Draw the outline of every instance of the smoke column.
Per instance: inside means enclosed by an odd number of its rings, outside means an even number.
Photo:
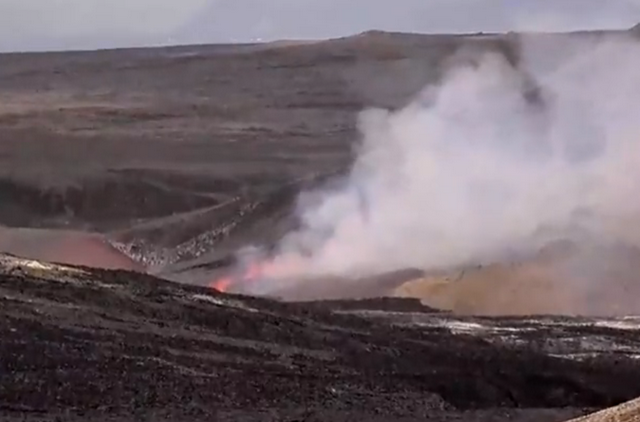
[[[299,203],[301,228],[284,236],[268,266],[270,280],[261,289],[278,289],[282,283],[299,282],[325,276],[352,278],[410,267],[429,270],[500,261],[537,252],[543,246],[554,239],[596,240],[601,243],[621,242],[640,246],[640,110],[640,48],[632,40],[584,41],[571,47],[574,55],[550,62],[551,55],[562,56],[562,52],[523,48],[525,60],[517,71],[499,54],[487,54],[475,64],[452,67],[437,86],[427,86],[409,105],[397,111],[373,109],[362,112],[358,123],[361,136],[357,156],[348,177],[336,186],[302,194]],[[532,96],[530,80],[524,75],[534,75],[541,92]]]

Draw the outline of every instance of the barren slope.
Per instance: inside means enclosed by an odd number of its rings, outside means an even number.
[[[157,421],[254,420],[309,420],[328,421],[361,419],[375,421],[460,420],[515,421],[538,420],[555,421],[640,396],[640,361],[633,357],[640,353],[640,327],[637,320],[544,318],[540,319],[464,319],[434,312],[409,300],[285,304],[253,298],[218,294],[201,288],[176,284],[134,273],[59,266],[6,256],[0,257],[0,343],[2,382],[0,386],[0,419],[5,420],[40,421],[61,418],[65,420],[127,421],[152,418]]]

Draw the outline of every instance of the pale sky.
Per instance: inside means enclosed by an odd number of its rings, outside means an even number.
[[[348,35],[371,29],[422,32],[428,33],[527,30],[559,31],[581,29],[626,28],[640,22],[640,0],[0,0],[0,51],[88,49],[183,43],[241,42],[278,39],[323,38]]]

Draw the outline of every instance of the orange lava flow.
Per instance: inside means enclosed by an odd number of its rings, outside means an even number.
[[[236,278],[229,276],[224,276],[218,279],[213,281],[210,285],[210,287],[217,290],[221,292],[227,292],[231,286],[240,283],[247,283],[253,282],[259,279],[264,272],[264,265],[257,263],[252,263],[242,275]]]
[[[221,292],[225,292],[228,291],[230,285],[233,284],[233,279],[230,277],[224,277],[219,279],[212,282],[210,286],[212,288]]]
[[[221,292],[228,292],[236,286],[241,286],[245,292],[249,291],[248,286],[263,282],[269,283],[277,279],[281,281],[284,279],[304,274],[303,270],[305,262],[294,258],[271,260],[255,261],[249,264],[241,274],[226,274],[217,279],[212,281],[208,286]]]

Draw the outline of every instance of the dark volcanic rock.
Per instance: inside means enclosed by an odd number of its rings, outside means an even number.
[[[126,417],[158,415],[156,420],[202,420],[245,412],[243,418],[261,412],[291,415],[306,409],[298,421],[314,415],[319,420],[339,420],[340,414],[398,417],[442,416],[462,411],[498,408],[594,408],[615,404],[640,395],[640,362],[623,357],[603,356],[584,361],[555,358],[530,348],[489,341],[481,336],[458,333],[427,321],[445,316],[413,309],[412,314],[424,318],[419,325],[394,322],[395,312],[384,313],[375,301],[369,303],[378,316],[374,319],[344,311],[348,308],[366,311],[367,303],[284,304],[271,300],[221,294],[202,288],[175,284],[141,274],[58,266],[3,256],[0,274],[0,374],[0,411],[6,416],[68,413],[74,415],[119,415]],[[581,334],[586,340],[598,335],[587,325]],[[636,332],[618,330],[618,336],[637,340]],[[502,325],[517,327],[517,319],[503,320]]]
[[[303,302],[306,306],[322,308],[337,311],[361,311],[365,310],[372,311],[401,312],[407,313],[414,312],[418,312],[427,314],[432,313],[441,313],[442,311],[423,305],[419,299],[410,298],[380,297],[378,298],[356,299],[343,299]]]

